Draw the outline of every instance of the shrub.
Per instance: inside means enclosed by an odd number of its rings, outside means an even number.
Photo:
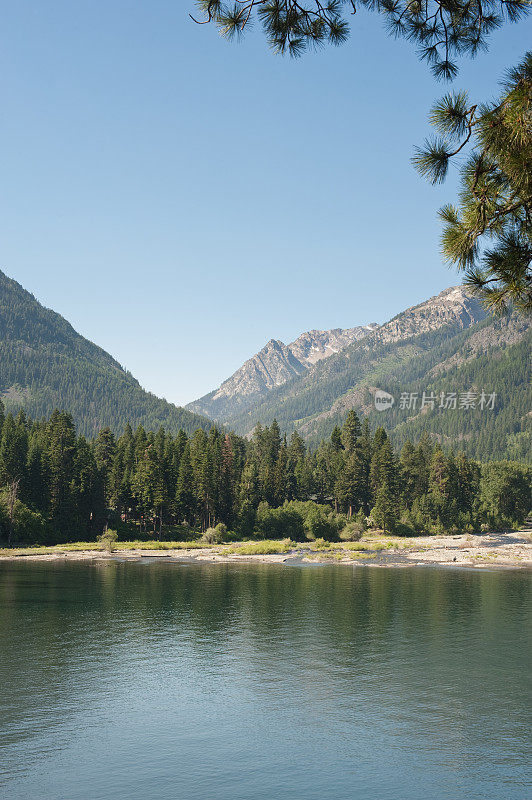
[[[200,541],[204,544],[212,545],[217,544],[221,544],[223,540],[223,536],[217,528],[209,527],[203,534]]]
[[[331,544],[330,541],[327,541],[322,538],[317,538],[314,542],[314,548],[317,550],[327,550],[331,548]]]
[[[303,519],[300,513],[287,505],[279,508],[270,508],[266,503],[261,503],[258,508],[256,524],[256,531],[261,537],[270,539],[283,538],[289,538],[295,541],[303,541],[306,539]]]
[[[22,503],[18,503],[15,512],[15,534],[17,539],[33,543],[42,543],[46,541],[47,537],[47,527],[44,519],[40,513],[32,511]]]
[[[109,529],[100,534],[97,538],[102,545],[103,549],[104,549],[108,552],[112,552],[115,544],[118,538],[117,531]]]
[[[41,514],[33,511],[20,501],[17,500],[14,507],[13,526],[13,540],[30,544],[41,544],[46,542],[48,533],[48,529],[45,520]],[[4,498],[0,497],[0,539],[8,539],[9,523],[8,514],[3,502]]]
[[[315,508],[311,508],[304,519],[304,528],[308,539],[325,539],[332,541],[338,539],[338,525],[332,513],[326,515],[317,505]]]
[[[355,520],[351,520],[344,528],[340,534],[340,538],[345,541],[355,542],[361,539],[365,529],[361,523]]]
[[[394,533],[398,536],[406,537],[410,537],[417,536],[418,532],[410,525],[405,522],[400,522],[395,525]]]
[[[220,539],[220,541],[224,541],[226,539],[228,531],[227,527],[222,521],[215,526],[215,530],[217,534],[217,535]]]

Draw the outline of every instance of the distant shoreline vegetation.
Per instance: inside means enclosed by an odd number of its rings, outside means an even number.
[[[198,429],[190,436],[181,430],[175,437],[162,429],[147,433],[141,425],[134,432],[129,424],[118,438],[106,427],[91,442],[77,432],[71,415],[55,410],[48,420],[32,421],[23,413],[6,415],[0,402],[0,542],[4,545],[40,545],[95,540],[109,529],[117,531],[118,540],[148,539],[188,541],[202,536],[205,543],[255,539],[305,541],[357,541],[368,527],[403,536],[519,528],[531,510],[531,467],[513,462],[478,463],[461,453],[446,452],[425,433],[416,444],[406,442],[399,453],[394,451],[383,427],[371,432],[368,420],[360,421],[355,411],[349,411],[343,425],[311,451],[296,431],[286,440],[275,421],[268,427],[257,426],[250,440],[214,427],[209,432]]]

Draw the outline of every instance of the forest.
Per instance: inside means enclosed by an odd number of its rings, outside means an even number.
[[[0,272],[0,391],[7,409],[17,413],[20,407],[37,419],[49,416],[57,406],[68,408],[75,420],[78,431],[89,437],[95,436],[101,428],[108,426],[115,432],[121,432],[128,421],[156,430],[161,424],[175,433],[182,429],[191,434],[198,428],[209,429],[211,422],[207,419],[177,406],[144,390],[135,378],[105,351],[76,332],[63,317],[42,305],[16,282]]]
[[[529,353],[532,346],[532,333],[528,319],[515,315],[507,317],[490,317],[462,331],[458,324],[448,325],[397,342],[385,343],[363,340],[320,362],[308,373],[272,390],[264,401],[248,412],[226,420],[240,432],[245,432],[256,420],[269,425],[275,418],[283,430],[291,431],[296,426],[313,448],[330,435],[334,426],[342,423],[350,403],[366,413],[373,427],[384,423],[394,446],[400,448],[408,438],[416,441],[425,430],[475,459],[484,460],[492,459],[530,461],[532,450],[528,414],[532,401],[532,388]],[[469,415],[458,410],[441,413],[437,408],[421,416],[402,412],[397,404],[384,415],[375,410],[371,387],[379,387],[398,398],[402,392],[417,392],[466,391],[474,387],[497,393],[497,413],[488,415],[475,408]],[[485,340],[484,350],[477,347],[479,340]]]
[[[0,538],[4,545],[61,543],[80,540],[91,541],[110,528],[122,538],[180,538],[187,541],[209,531],[212,539],[274,538],[309,539],[356,539],[368,526],[401,535],[507,529],[520,526],[531,509],[531,467],[515,462],[478,463],[461,452],[446,451],[425,432],[416,444],[407,441],[396,453],[383,427],[372,430],[367,419],[361,421],[354,410],[349,411],[341,428],[336,426],[331,435],[311,451],[296,431],[287,439],[274,419],[269,427],[257,426],[249,439],[215,428],[171,435],[161,427],[155,432],[127,425],[119,438],[106,427],[91,441],[78,433],[71,415],[57,410],[47,420],[33,421],[22,412],[6,415],[0,403]]]

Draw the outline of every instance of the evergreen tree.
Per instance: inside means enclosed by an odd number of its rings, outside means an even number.
[[[104,479],[98,468],[94,454],[89,444],[84,437],[80,437],[76,443],[73,466],[73,473],[71,489],[72,506],[75,510],[76,527],[88,538],[93,538],[100,529],[105,516],[105,498]]]
[[[375,505],[371,512],[371,516],[374,522],[386,532],[393,533],[397,520],[397,507],[394,493],[390,488],[387,483],[383,483],[377,489],[375,501]]]
[[[193,488],[193,471],[191,462],[190,447],[189,441],[187,442],[184,449],[180,464],[177,483],[176,496],[177,509],[179,518],[189,524],[193,524],[195,512],[195,498]]]
[[[68,414],[54,410],[48,425],[48,455],[50,475],[50,518],[55,528],[69,536],[75,515],[74,500],[72,493],[73,468],[76,449],[76,436],[73,418]]]
[[[361,427],[359,418],[353,408],[348,413],[341,432],[341,439],[343,447],[348,455],[350,455],[354,452],[357,441],[361,433]]]
[[[374,441],[382,443],[375,445],[370,467],[370,484],[373,495],[375,498],[379,487],[383,484],[387,485],[391,491],[395,492],[397,487],[398,479],[398,472],[395,457],[390,442],[385,436],[381,437],[378,428]]]
[[[151,519],[153,523],[153,531],[158,530],[160,535],[163,521],[163,507],[166,499],[164,481],[160,462],[153,444],[149,444],[139,458],[132,479],[132,492],[137,501],[145,519]]]
[[[274,479],[274,506],[282,505],[289,496],[291,489],[290,482],[288,478],[288,458],[286,446],[284,444],[280,446],[277,458],[275,463],[273,481]]]
[[[113,489],[111,478],[112,469],[116,454],[116,443],[114,435],[109,428],[104,428],[99,433],[96,439],[94,449],[96,464],[100,472],[104,488],[106,503],[110,506]]]
[[[469,144],[471,151],[461,170],[460,205],[447,205],[439,212],[443,221],[442,248],[445,258],[466,272],[466,282],[485,302],[490,310],[503,311],[512,305],[526,313],[532,312],[532,127],[530,121],[532,110],[532,52],[528,52],[519,66],[509,72],[504,83],[504,94],[495,101],[483,105],[471,103],[464,92],[446,95],[432,110],[431,120],[440,136],[418,151],[414,161],[419,171],[435,184],[445,179],[450,161]],[[486,250],[485,240],[496,243]]]
[[[28,447],[27,433],[23,424],[14,420],[12,415],[8,414],[4,422],[2,429],[2,436],[0,444],[0,483],[7,483],[16,480],[22,482],[24,478]]]
[[[238,527],[241,533],[245,535],[250,535],[253,531],[255,523],[256,513],[261,497],[257,467],[255,461],[251,460],[246,463],[242,471],[237,496],[238,522]]]
[[[165,523],[187,523],[197,532],[220,522],[244,536],[259,532],[264,535],[337,537],[340,509],[363,523],[370,508],[373,521],[391,532],[401,514],[401,522],[417,530],[434,533],[458,530],[473,530],[482,524],[501,529],[521,524],[530,507],[530,470],[518,464],[477,465],[461,453],[456,456],[431,443],[429,436],[423,436],[417,445],[404,445],[399,462],[383,429],[378,430],[372,438],[366,419],[358,436],[344,436],[348,449],[338,448],[329,440],[322,441],[315,452],[308,452],[298,434],[287,443],[276,425],[259,429],[251,443],[231,432],[197,430],[191,438],[170,435],[160,427],[156,433],[139,428],[134,435],[129,425],[116,442],[110,430],[102,430],[91,443],[77,434],[71,417],[56,410],[48,422],[34,423],[23,415],[5,417],[0,440],[0,533],[11,543],[14,536],[35,542],[97,537],[108,522],[119,527],[139,523],[144,531],[161,537]]]
[[[341,429],[337,426],[335,426],[331,434],[331,443],[335,451],[339,452],[343,448],[342,439]]]
[[[418,460],[416,457],[416,451],[411,441],[406,441],[401,451],[399,466],[402,490],[402,499],[405,506],[410,507],[418,494],[418,486],[419,482],[418,469]]]
[[[39,432],[35,432],[30,441],[28,452],[26,467],[26,487],[22,500],[31,508],[42,512],[46,517],[49,512],[49,499],[50,483],[49,466],[47,456],[46,447]]]
[[[216,517],[220,519],[225,525],[231,525],[233,521],[233,517],[235,500],[235,479],[234,464],[235,458],[231,438],[226,434],[223,439],[220,456],[219,471],[219,483],[217,509]]]
[[[368,421],[366,418],[361,427],[361,433],[357,443],[357,450],[361,474],[360,482],[362,507],[365,512],[369,513],[372,495],[370,478],[371,464],[373,453],[373,447],[371,434]]]
[[[305,458],[306,452],[306,446],[304,441],[297,431],[293,431],[290,438],[290,442],[287,451],[288,459],[293,468],[303,459]]]
[[[471,516],[474,510],[475,500],[479,493],[480,475],[480,470],[478,465],[473,462],[468,460],[462,451],[456,458],[456,496],[458,507],[461,512]]]
[[[335,494],[344,510],[347,512],[349,518],[362,506],[365,500],[365,472],[362,460],[358,451],[354,450],[347,457],[336,483],[335,490]]]
[[[384,16],[388,31],[396,37],[403,37],[417,45],[419,57],[428,62],[436,79],[452,79],[457,73],[456,58],[466,53],[472,56],[486,47],[489,35],[506,19],[514,22],[525,16],[529,10],[527,0],[486,0],[477,4],[462,0],[447,1],[437,0],[413,6],[408,0],[398,0],[392,3],[361,0],[361,5]],[[200,17],[191,17],[198,22],[214,24],[222,35],[228,38],[239,38],[256,18],[265,32],[268,42],[275,52],[298,56],[307,50],[328,43],[340,46],[349,36],[348,12],[354,15],[357,9],[356,0],[274,0],[240,0],[236,3],[222,0],[195,0]]]

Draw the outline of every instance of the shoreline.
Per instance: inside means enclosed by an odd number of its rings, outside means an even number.
[[[154,549],[137,546],[125,549],[118,548],[110,552],[100,549],[62,549],[59,545],[51,552],[32,552],[29,548],[22,552],[0,550],[0,560],[63,561],[139,561],[147,559],[167,563],[256,563],[296,565],[316,565],[339,564],[349,566],[400,567],[427,566],[485,569],[532,569],[532,539],[530,531],[523,531],[491,534],[417,537],[413,539],[374,535],[356,543],[333,543],[327,548],[317,548],[311,543],[295,544],[288,549],[279,547],[280,552],[238,553],[239,549],[250,545],[244,542],[203,547],[199,546]],[[259,547],[261,542],[252,542]]]

